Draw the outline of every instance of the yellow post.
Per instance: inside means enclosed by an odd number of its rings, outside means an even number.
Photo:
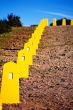
[[[27,54],[27,50],[21,49],[23,50],[21,50],[18,52],[17,65],[19,76],[21,78],[28,78],[29,76],[28,72],[29,73],[28,71],[29,69],[29,64],[28,63],[30,60],[30,56],[31,55]]]
[[[0,110],[2,110],[2,103],[1,96],[1,92],[0,94]]]
[[[71,21],[71,25],[73,25],[73,18]]]
[[[48,26],[48,21],[47,19],[43,19],[38,26],[34,32],[34,34],[32,34],[32,36],[24,46],[24,48],[19,51],[18,54],[17,63],[15,63],[11,61],[4,64],[3,68],[2,83],[1,87],[0,102],[0,110],[2,110],[2,105],[3,103],[8,104],[16,103],[20,103],[19,90],[19,78],[28,78],[29,76],[29,65],[32,65],[33,61],[33,55],[36,55],[36,50],[38,49],[38,45],[40,41],[42,34],[46,26]]]
[[[1,91],[1,95],[0,99],[1,97],[0,101],[3,103],[10,104],[15,103],[19,103],[20,102],[19,99],[19,74],[17,72],[17,64],[13,62],[7,62],[9,63],[5,63],[3,69],[2,82]]]
[[[62,26],[66,26],[66,19],[63,19],[62,22]]]
[[[0,105],[0,110],[2,110],[2,102]]]
[[[56,19],[54,17],[53,22],[53,26],[57,26]]]
[[[29,76],[29,65],[32,65],[33,59],[33,55],[36,55],[36,50],[38,49],[38,45],[40,41],[41,37],[45,27],[48,26],[48,20],[46,19],[45,19],[41,20],[41,21],[32,35],[32,36],[24,46],[24,49],[20,50],[18,53],[17,63],[18,71],[20,75],[20,77],[28,78]]]

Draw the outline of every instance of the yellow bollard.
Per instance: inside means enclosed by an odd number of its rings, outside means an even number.
[[[0,110],[2,110],[2,105],[1,94],[0,95]]]
[[[62,26],[66,26],[66,19],[63,19],[62,22]]]
[[[73,20],[72,18],[70,26],[71,25],[73,25]]]
[[[0,104],[0,110],[2,110],[2,104]]]
[[[10,104],[15,103],[19,103],[20,102],[19,99],[19,74],[17,72],[17,64],[13,62],[7,62],[9,63],[5,63],[3,69],[2,83],[1,90],[1,95],[0,99],[1,97],[0,101],[3,103]]]
[[[45,27],[48,26],[48,21],[47,19],[43,19],[38,26],[34,32],[34,34],[32,34],[32,36],[24,46],[24,48],[18,52],[18,54],[17,63],[11,62],[13,61],[4,64],[3,68],[2,83],[1,87],[0,102],[0,110],[2,110],[2,105],[3,103],[7,104],[20,103],[19,90],[19,78],[28,78],[29,76],[29,65],[32,65],[33,61],[33,55],[36,55],[36,50],[38,49],[38,45],[40,41],[41,37]]]
[[[54,17],[53,22],[53,26],[57,26],[56,19]]]
[[[29,77],[29,73],[28,75],[29,72],[28,73],[29,70],[29,63],[31,62],[32,64],[32,55],[30,58],[30,55],[26,53],[27,52],[23,49],[18,52],[17,65],[18,71],[20,78],[28,78]]]

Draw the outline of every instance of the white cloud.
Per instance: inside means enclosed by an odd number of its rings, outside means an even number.
[[[42,13],[49,15],[54,15],[64,17],[72,19],[73,17],[73,16],[72,16],[65,14],[57,12],[50,12],[46,11],[38,10],[36,11]]]

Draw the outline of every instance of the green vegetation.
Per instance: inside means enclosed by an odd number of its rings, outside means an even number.
[[[12,30],[12,27],[21,27],[22,25],[21,20],[20,22],[20,17],[12,14],[12,13],[8,15],[7,18],[8,19],[2,19],[4,20],[0,19],[0,34],[4,33],[9,32]]]
[[[20,22],[20,17],[12,14],[13,13],[9,14],[7,18],[8,18],[8,22],[9,26],[10,26],[13,27],[11,26],[16,27],[21,27],[22,25],[21,20]]]
[[[11,30],[11,28],[8,23],[7,20],[0,20],[0,32],[1,34],[6,32],[10,32]]]

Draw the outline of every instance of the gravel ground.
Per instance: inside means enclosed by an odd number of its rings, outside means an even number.
[[[30,66],[29,73],[30,75],[28,79],[20,79],[20,97],[21,103],[16,105],[17,104],[8,105],[4,104],[3,106],[3,110],[73,110],[73,28],[72,26],[68,26],[64,27],[60,26],[61,27],[48,27],[46,28],[41,40],[38,51],[37,50],[37,55],[33,57],[33,64],[34,65]],[[18,55],[15,55],[15,59],[16,57]]]

